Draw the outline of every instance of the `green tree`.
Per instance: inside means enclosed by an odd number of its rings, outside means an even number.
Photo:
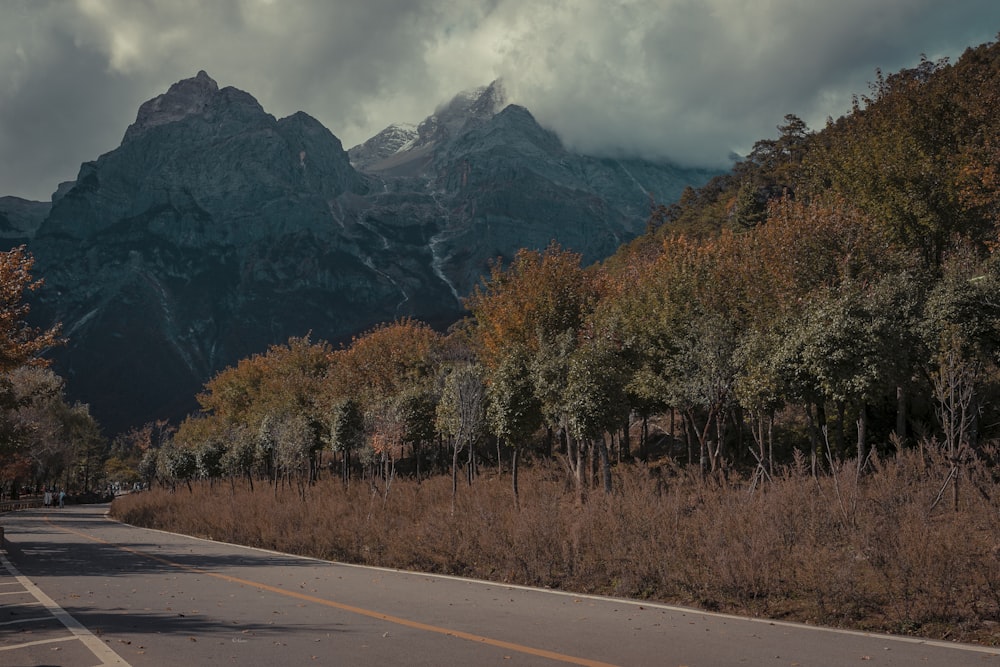
[[[490,375],[486,389],[487,393],[486,419],[491,432],[501,441],[507,443],[511,449],[511,480],[515,506],[519,505],[519,459],[525,444],[542,425],[541,405],[535,394],[531,374],[530,362],[526,350],[521,346],[513,345],[505,356],[500,359]]]
[[[350,468],[351,452],[359,450],[364,441],[364,417],[358,401],[348,398],[334,405],[329,417],[329,441],[332,451],[341,453],[341,468],[340,475],[343,483],[348,484],[350,477]]]
[[[616,430],[628,412],[625,368],[616,345],[603,335],[591,335],[572,354],[567,371],[565,397],[569,431],[573,438],[586,444],[592,452],[596,445],[600,459],[604,492],[610,493],[612,489],[610,459],[605,434]]]

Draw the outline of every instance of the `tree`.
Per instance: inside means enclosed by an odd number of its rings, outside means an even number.
[[[231,490],[235,492],[235,478],[240,477],[245,477],[250,490],[253,491],[253,477],[256,458],[256,444],[253,432],[247,425],[236,425],[226,429],[224,451],[220,463],[225,473],[229,476]]]
[[[932,379],[936,412],[942,432],[950,468],[948,476],[930,509],[934,508],[943,496],[945,490],[950,483],[952,487],[953,511],[959,510],[961,467],[973,449],[977,426],[977,415],[980,410],[978,403],[977,390],[982,380],[983,366],[980,360],[962,355],[962,342],[955,336],[950,343],[942,341],[942,349],[935,355],[937,362]]]
[[[107,455],[107,445],[99,426],[90,414],[89,407],[83,404],[68,404],[65,397],[63,380],[46,367],[22,366],[0,377],[0,385],[5,391],[5,403],[11,407],[0,412],[0,419],[7,456],[12,456],[22,461],[30,461],[29,473],[34,484],[73,486],[88,492],[103,474],[103,462]]]
[[[169,480],[172,490],[178,481],[186,482],[189,492],[193,493],[191,481],[196,475],[198,470],[195,452],[191,448],[177,446],[173,443],[169,443],[158,451],[157,475],[163,480]]]
[[[0,409],[12,415],[32,400],[23,392],[18,392],[12,385],[19,381],[10,375],[23,367],[43,367],[48,365],[48,360],[40,356],[46,350],[62,343],[59,324],[46,329],[31,326],[25,321],[31,309],[25,299],[27,294],[40,288],[44,281],[34,279],[31,274],[35,261],[23,245],[7,251],[0,253]],[[25,444],[26,414],[22,413],[20,418],[12,422],[0,424],[0,466],[15,460],[23,462],[25,457],[18,455]],[[10,470],[19,470],[24,467],[13,466]]]
[[[360,336],[354,338],[349,347],[337,356],[336,371],[329,379],[336,381],[330,392],[339,400],[349,395],[356,397],[365,409],[412,386],[432,381],[435,373],[433,360],[435,351],[441,344],[441,336],[424,323],[409,319],[403,319],[390,324],[383,324]]]
[[[697,437],[700,450],[700,464],[704,474],[707,468],[714,472],[723,461],[725,440],[725,419],[734,401],[733,389],[737,371],[734,362],[736,337],[733,325],[717,313],[707,313],[699,315],[690,321],[677,353],[671,360],[669,374],[672,379],[668,388],[671,403],[684,410],[689,426]],[[715,438],[711,438],[713,425]]]
[[[570,435],[579,442],[585,442],[592,450],[596,441],[601,463],[604,492],[610,493],[612,484],[611,480],[610,459],[605,434],[616,430],[628,410],[625,386],[626,382],[625,369],[615,344],[599,332],[593,332],[571,355],[566,380],[565,399]]]
[[[301,497],[304,502],[306,482],[311,480],[312,461],[311,454],[314,449],[314,432],[307,417],[299,413],[290,413],[279,416],[270,423],[270,434],[273,444],[273,453],[277,477],[290,484],[294,477]]]
[[[485,429],[485,388],[483,383],[481,367],[476,364],[462,364],[450,370],[444,380],[440,401],[437,407],[437,430],[452,440],[452,512],[454,512],[457,492],[457,469],[459,454],[464,447],[469,447],[469,459],[468,480],[471,484],[474,452],[475,444]]]
[[[491,374],[486,388],[487,394],[486,418],[491,432],[501,441],[511,446],[511,479],[515,506],[519,503],[518,475],[520,454],[526,442],[542,425],[541,405],[535,394],[531,374],[530,361],[524,348],[515,344],[499,362]]]
[[[564,433],[567,426],[564,393],[569,352],[574,348],[579,331],[598,302],[596,272],[581,269],[579,254],[566,251],[553,242],[544,252],[520,250],[507,270],[499,263],[493,265],[489,281],[477,287],[465,304],[475,317],[477,350],[484,368],[487,387],[492,386],[501,369],[508,375],[500,380],[507,386],[495,392],[498,410],[511,398],[510,409],[524,410],[522,418],[529,420],[512,429],[514,413],[495,413],[496,424],[507,431],[508,436],[523,437],[532,418],[533,401],[537,401],[537,407],[550,431],[556,429]],[[503,395],[507,391],[513,391],[523,379],[508,374],[530,369],[534,399],[522,393]],[[523,442],[508,442],[516,450],[523,446]]]
[[[201,415],[187,417],[177,429],[173,437],[173,443],[177,446],[189,448],[195,452],[198,477],[209,480],[214,483],[214,480],[222,476],[224,469],[222,462],[227,450],[226,425],[219,419]]]
[[[3,444],[0,448],[0,459],[16,459],[31,462],[25,473],[49,487],[58,482],[72,462],[72,453],[63,431],[64,424],[62,416],[69,409],[65,402],[63,380],[49,369],[25,366],[16,369],[0,377],[1,404],[7,406],[0,421]]]
[[[101,475],[107,448],[107,442],[103,435],[97,422],[90,414],[88,405],[77,403],[64,411],[62,415],[64,437],[71,449],[76,471],[76,484],[86,492],[93,490],[92,482]]]
[[[509,346],[519,345],[530,355],[566,331],[577,331],[597,301],[593,276],[580,267],[581,255],[565,251],[554,243],[543,252],[520,250],[506,271],[499,262],[493,265],[489,281],[476,287],[466,304],[476,320],[476,337],[480,359],[489,371],[501,364]]]
[[[806,161],[813,178],[810,187],[814,195],[828,189],[840,194],[881,223],[894,241],[919,252],[926,266],[937,266],[956,232],[982,243],[993,233],[993,224],[974,196],[964,197],[961,183],[975,180],[987,187],[985,178],[976,179],[972,174],[989,175],[993,167],[983,170],[978,159],[991,159],[991,152],[964,148],[983,144],[976,138],[989,134],[983,104],[975,102],[976,112],[961,107],[997,86],[995,66],[987,65],[989,80],[970,76],[971,84],[944,60],[933,62],[924,58],[919,66],[886,76],[879,72],[870,97],[856,98],[853,113],[827,126],[820,149],[811,151]],[[976,189],[968,186],[965,193]]]
[[[30,274],[35,260],[23,245],[0,253],[0,373],[6,373],[25,365],[47,365],[48,361],[41,357],[41,353],[63,342],[60,336],[61,327],[57,324],[47,329],[29,326],[25,320],[31,309],[24,300],[27,292],[33,292],[42,286],[43,280],[34,280]]]
[[[1000,300],[996,297],[1000,286],[1000,260],[994,255],[982,259],[970,243],[962,243],[947,253],[942,264],[942,277],[931,290],[924,305],[920,330],[924,346],[930,352],[926,372],[930,378],[939,426],[953,466],[955,502],[957,506],[959,464],[963,457],[978,448],[981,415],[986,407],[984,400],[991,377],[995,383],[995,372],[1000,354]]]
[[[419,484],[421,477],[422,446],[433,441],[437,435],[436,424],[437,395],[427,386],[417,386],[402,392],[397,398],[398,410],[404,426],[402,438],[403,443],[411,445],[415,468],[415,476]]]
[[[868,406],[909,377],[914,363],[910,354],[917,342],[915,338],[917,306],[915,285],[907,276],[890,274],[874,284],[861,284],[851,279],[828,291],[815,293],[798,326],[791,331],[787,341],[796,349],[789,356],[801,381],[811,385],[806,390],[818,398],[832,403],[841,412],[850,408],[857,416],[857,453],[860,466],[866,457]],[[843,452],[842,423],[838,431],[838,449]]]
[[[350,471],[350,453],[359,449],[364,441],[364,418],[358,401],[351,398],[347,398],[335,405],[329,417],[329,441],[332,451],[341,453],[341,479],[344,484],[349,483]]]

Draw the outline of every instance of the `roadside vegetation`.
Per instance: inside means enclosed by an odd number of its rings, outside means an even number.
[[[164,488],[117,498],[111,515],[129,523],[319,558],[679,604],[710,610],[826,625],[995,645],[1000,644],[1000,494],[991,460],[965,470],[963,481],[968,491],[956,508],[939,500],[952,468],[943,452],[912,450],[885,460],[871,459],[872,471],[859,476],[856,461],[846,460],[822,475],[812,475],[805,459],[781,468],[772,479],[760,484],[742,474],[702,479],[697,468],[632,463],[616,466],[616,490],[608,495],[589,482],[587,502],[581,507],[561,465],[537,461],[524,470],[518,508],[510,502],[510,470],[483,469],[470,486],[463,480],[454,504],[449,476],[434,475],[418,483],[410,478],[355,480],[348,485],[328,476],[301,492],[293,486],[279,485],[277,489],[199,482],[189,491]]]
[[[130,522],[329,558],[668,601],[815,622],[994,643],[1000,615],[1000,552],[996,453],[1000,437],[1000,122],[1000,44],[969,49],[957,63],[928,62],[878,79],[850,113],[815,133],[792,115],[728,174],[651,213],[648,232],[599,266],[582,267],[579,255],[555,245],[498,262],[466,303],[470,317],[442,333],[411,319],[386,323],[338,347],[306,337],[292,339],[219,372],[197,397],[202,409],[178,425],[152,424],[117,437],[113,445],[118,474],[132,474],[149,492],[118,499],[112,512]]]

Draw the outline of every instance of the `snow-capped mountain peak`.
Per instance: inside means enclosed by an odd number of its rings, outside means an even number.
[[[396,170],[402,162],[424,164],[431,151],[437,146],[455,137],[470,126],[487,122],[506,106],[506,95],[501,80],[496,80],[488,85],[462,91],[447,102],[438,106],[435,112],[415,126],[404,123],[397,123],[389,126],[370,139],[348,151],[352,165],[362,171],[375,171]]]
[[[409,123],[394,123],[363,143],[350,149],[348,153],[352,165],[357,169],[364,170],[371,165],[386,159],[400,151],[408,149],[418,138],[417,126]]]

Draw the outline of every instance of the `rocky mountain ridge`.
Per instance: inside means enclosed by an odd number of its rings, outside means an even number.
[[[553,239],[582,253],[587,263],[601,259],[643,230],[651,202],[672,202],[686,186],[704,183],[713,173],[638,160],[609,160],[573,154],[522,107],[506,104],[500,83],[457,96],[415,127],[397,124],[347,152],[331,131],[303,112],[275,120],[249,93],[217,85],[204,71],[142,105],[119,147],[82,166],[75,182],[61,185],[51,205],[0,200],[0,224],[8,222],[10,242],[26,237],[47,285],[38,293],[33,315],[40,322],[62,321],[71,342],[53,354],[59,371],[68,376],[71,397],[86,401],[110,433],[155,418],[179,418],[195,407],[193,396],[213,373],[275,343],[307,334],[337,343],[382,322],[410,315],[442,327],[462,316],[461,300],[487,271],[491,259],[511,256],[521,247],[543,248]]]

